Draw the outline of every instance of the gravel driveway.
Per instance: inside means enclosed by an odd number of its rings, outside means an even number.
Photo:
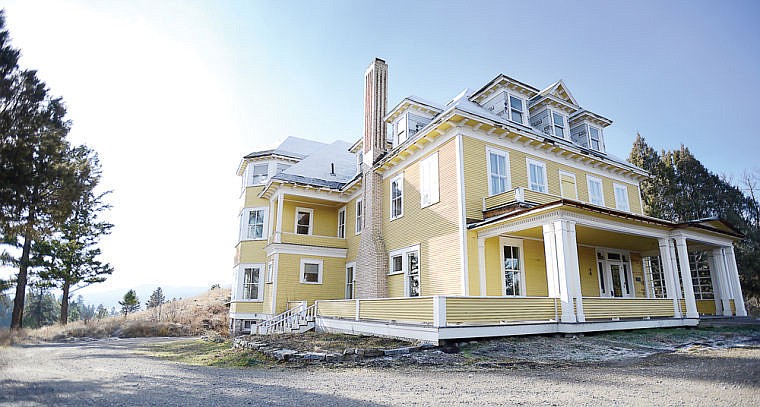
[[[657,355],[623,365],[608,364],[528,366],[481,370],[476,368],[406,367],[400,369],[352,368],[279,368],[227,369],[191,366],[162,361],[133,352],[145,344],[173,340],[164,338],[142,338],[73,343],[18,346],[0,349],[0,405],[147,405],[153,406],[252,405],[297,406],[410,405],[703,405],[760,406],[760,348],[737,348]]]

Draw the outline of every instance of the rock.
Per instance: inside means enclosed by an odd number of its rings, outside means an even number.
[[[297,353],[296,351],[288,349],[282,349],[280,350],[276,350],[272,352],[273,357],[279,360],[285,361],[290,360],[291,357]]]
[[[341,354],[331,353],[330,353],[326,355],[325,360],[326,362],[331,363],[337,362],[341,360],[342,356]]]
[[[369,358],[383,356],[384,352],[382,349],[372,348],[368,349],[357,349],[356,354],[362,357]]]
[[[314,361],[323,361],[325,360],[327,355],[325,353],[311,352],[306,352],[303,356],[304,361],[305,360]]]
[[[410,347],[403,347],[401,348],[400,348],[384,350],[384,355],[388,356],[392,356],[410,353],[412,348]]]

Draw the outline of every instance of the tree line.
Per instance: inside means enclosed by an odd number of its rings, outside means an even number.
[[[710,218],[720,218],[735,226],[745,237],[734,244],[735,252],[743,292],[746,299],[760,300],[760,169],[746,170],[738,179],[717,175],[706,168],[691,152],[686,146],[681,145],[679,149],[659,152],[647,144],[646,140],[639,134],[636,138],[629,156],[629,162],[649,172],[652,177],[641,182],[641,191],[644,211],[647,215],[676,222],[682,222]]]
[[[99,239],[103,236],[109,234],[113,225],[101,219],[102,215],[110,206],[103,199],[109,192],[97,192],[102,174],[101,166],[97,153],[85,145],[72,145],[67,139],[71,126],[63,99],[53,94],[35,70],[23,68],[19,65],[20,51],[12,46],[9,32],[6,28],[4,11],[0,11],[0,240],[2,244],[1,263],[16,270],[13,277],[6,281],[0,281],[0,291],[15,287],[11,319],[11,329],[23,327],[27,289],[31,282],[36,289],[58,287],[63,293],[60,305],[59,321],[65,325],[69,316],[71,293],[87,285],[104,281],[113,271],[113,267],[100,259]]]

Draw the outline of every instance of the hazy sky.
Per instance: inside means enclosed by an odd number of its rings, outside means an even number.
[[[290,135],[330,142],[336,139],[352,142],[361,136],[363,71],[374,56],[389,63],[389,105],[410,94],[444,103],[465,88],[479,88],[500,72],[541,89],[561,77],[582,106],[615,121],[605,132],[608,151],[626,158],[637,130],[656,148],[676,148],[683,142],[714,172],[738,175],[745,169],[759,166],[760,24],[760,1],[517,2],[267,1],[132,1],[24,1],[2,1],[14,46],[23,50],[22,65],[37,69],[54,93],[65,97],[73,124],[71,141],[88,144],[100,153],[104,170],[103,185],[113,190],[111,220],[117,226],[103,244],[105,257],[117,270],[109,280],[88,290],[125,289],[142,284],[204,286],[230,283],[237,224],[239,181],[234,172],[243,154],[275,144]]]

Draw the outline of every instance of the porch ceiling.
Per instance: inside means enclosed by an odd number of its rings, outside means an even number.
[[[576,237],[577,243],[586,245],[622,249],[640,252],[654,250],[658,250],[658,240],[655,238],[651,238],[591,228],[577,224],[576,229]]]

